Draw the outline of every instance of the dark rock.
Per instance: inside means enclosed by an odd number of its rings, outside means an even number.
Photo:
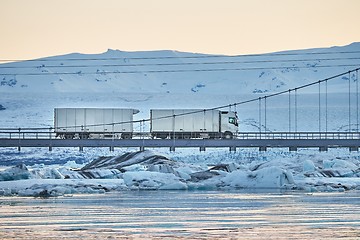
[[[91,162],[83,167],[81,171],[101,168],[106,169],[117,169],[122,172],[125,170],[122,168],[136,164],[146,164],[151,165],[164,164],[171,165],[169,166],[175,165],[175,161],[169,159],[163,156],[154,154],[149,151],[137,151],[139,152],[127,153],[120,156],[108,157],[101,157]]]
[[[215,166],[208,170],[211,170],[209,171],[214,170],[228,172],[230,172],[228,173],[232,172],[238,168],[233,164],[219,164]]]
[[[198,182],[200,181],[209,179],[215,176],[221,175],[219,173],[215,171],[211,171],[207,170],[208,171],[198,172],[190,174],[191,178],[190,181],[194,182]]]
[[[48,190],[45,189],[39,193],[33,196],[36,197],[43,198],[47,198],[51,197],[51,195],[48,191]]]

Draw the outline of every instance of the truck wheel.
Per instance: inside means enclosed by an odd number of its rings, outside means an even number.
[[[183,138],[186,139],[190,139],[191,137],[191,135],[189,134],[184,134]]]
[[[83,134],[79,134],[79,138],[82,139],[88,139],[89,138],[89,134],[85,133],[81,133]]]
[[[233,133],[229,132],[225,132],[223,136],[223,139],[233,139]]]
[[[162,139],[166,139],[167,138],[167,134],[159,134],[157,137]]]
[[[125,140],[130,139],[131,139],[131,134],[125,133],[124,132],[121,136],[122,139],[127,139]]]
[[[66,139],[73,139],[74,138],[74,134],[65,134],[64,137]]]
[[[181,139],[182,136],[178,134],[171,134],[170,137],[170,139]]]

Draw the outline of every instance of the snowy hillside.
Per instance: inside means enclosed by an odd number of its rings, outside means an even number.
[[[0,64],[0,92],[24,92],[28,93],[37,92],[103,92],[126,93],[191,93],[224,94],[263,93],[274,92],[291,88],[354,69],[360,66],[360,43],[354,43],[348,46],[316,49],[300,50],[258,55],[238,56],[219,56],[171,51],[127,52],[116,50],[110,50],[101,54],[82,54],[76,53],[27,61]],[[339,91],[339,86],[348,79],[346,77],[330,83],[330,90]]]
[[[347,46],[282,52],[259,55],[237,56],[219,56],[170,51],[136,52],[124,52],[117,50],[109,50],[102,54],[72,54],[28,61],[0,64],[0,128],[53,127],[53,109],[59,107],[114,107],[139,109],[140,113],[135,116],[136,120],[149,118],[149,110],[153,108],[211,108],[248,100],[276,92],[287,90],[298,86],[330,77],[358,68],[360,64],[360,41]],[[325,100],[328,104],[328,131],[345,131],[358,128],[356,116],[356,90],[357,78],[354,71],[350,76],[352,86],[351,105],[351,127],[348,123],[348,99],[349,75],[343,75],[328,82],[328,99],[325,99],[324,86],[322,85],[322,121],[321,126],[325,127]],[[318,131],[318,85],[297,91],[298,122],[297,131]],[[289,131],[288,120],[289,113],[288,96],[284,95],[267,99],[267,131]],[[240,123],[239,131],[259,131],[259,106],[258,101],[237,107]],[[292,93],[292,130],[294,130],[294,93]],[[139,131],[141,126],[135,126],[135,131]]]

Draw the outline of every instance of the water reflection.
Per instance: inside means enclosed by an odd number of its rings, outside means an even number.
[[[201,238],[282,239],[344,238],[349,239],[360,239],[360,192],[338,193],[317,193],[313,194],[293,193],[276,193],[213,192],[155,191],[129,191],[99,195],[80,195],[50,199],[43,199],[8,197],[0,197],[0,239],[30,239],[35,238],[50,239],[83,237],[87,239],[101,239],[110,237],[122,239],[135,238],[186,238],[190,239]]]

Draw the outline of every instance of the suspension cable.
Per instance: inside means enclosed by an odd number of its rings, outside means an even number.
[[[267,96],[264,97],[265,103],[264,101],[265,107],[265,117],[264,115],[265,119],[264,118],[265,121],[265,130],[264,130],[266,134],[267,130]]]
[[[262,131],[261,128],[262,126],[261,121],[262,123],[261,116],[262,118],[261,113],[261,109],[262,111],[261,106],[261,102],[262,98],[260,96],[259,98],[259,102],[258,106],[259,110],[259,131],[260,135]]]
[[[289,132],[291,132],[291,91],[289,88],[288,103],[288,118],[289,116],[288,122]]]
[[[325,132],[328,132],[328,81],[325,81]]]
[[[295,132],[297,132],[297,88],[295,88],[295,118],[294,116],[295,120]]]
[[[319,132],[321,132],[321,83],[319,80],[318,85],[318,110],[319,120],[318,118],[319,124]]]
[[[357,132],[359,132],[359,87],[358,80],[359,82],[358,75],[358,68],[356,71],[356,107],[357,105],[356,109],[357,123]]]
[[[348,82],[349,80],[348,89],[349,93],[348,98],[348,120],[349,128],[349,132],[351,132],[351,75],[349,70],[348,77]]]

